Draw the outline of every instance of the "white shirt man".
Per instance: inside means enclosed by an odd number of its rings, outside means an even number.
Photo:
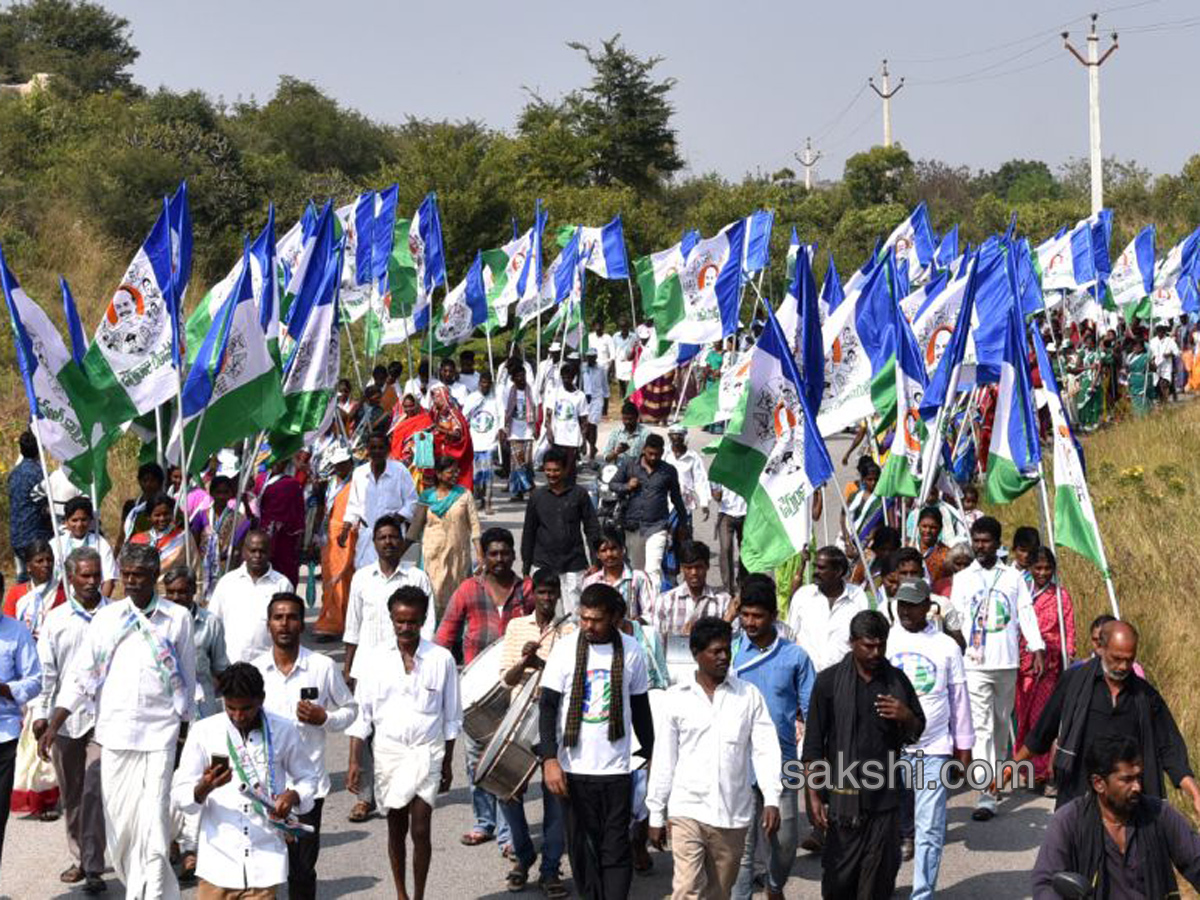
[[[383,573],[379,562],[374,562],[356,572],[352,578],[345,617],[344,642],[357,647],[350,673],[351,680],[360,678],[367,664],[362,661],[380,648],[395,647],[396,639],[387,606],[389,599],[399,587],[410,586],[418,587],[431,597],[435,594],[427,574],[411,563],[401,562],[390,576]],[[430,602],[421,631],[423,640],[433,640],[436,628],[436,616],[434,604]]]
[[[700,873],[694,870],[711,858],[722,888],[731,889],[744,849],[746,831],[753,823],[757,801],[747,785],[750,772],[761,787],[764,806],[780,807],[782,761],[778,735],[761,693],[756,687],[730,673],[716,686],[711,698],[693,676],[669,688],[661,713],[656,718],[656,735],[646,800],[651,828],[663,828],[669,807],[673,841],[677,854],[675,886],[694,885]],[[727,895],[711,882],[712,896]],[[687,852],[697,845],[703,848],[701,853]]]
[[[539,404],[545,405],[561,385],[560,365],[562,360],[554,357],[562,355],[552,347],[550,356],[539,363],[535,380],[533,385],[535,398]]]
[[[252,662],[262,672],[266,693],[265,710],[291,723],[296,729],[301,750],[318,776],[314,799],[323,799],[329,794],[331,783],[325,760],[326,734],[342,732],[349,728],[357,716],[357,705],[334,660],[301,646],[291,672],[285,674],[277,667],[272,650],[261,655]],[[327,715],[324,725],[318,726],[299,722],[296,716],[297,707],[302,698],[324,708]]]
[[[413,511],[418,499],[415,484],[406,467],[398,461],[388,458],[383,471],[378,478],[374,476],[369,462],[356,468],[351,478],[351,486],[343,521],[358,525],[355,566],[359,570],[377,559],[372,537],[374,522],[383,514],[396,514],[408,521],[412,520]]]
[[[180,723],[193,719],[195,691],[195,652],[190,615],[182,607],[153,596],[141,611],[130,598],[109,604],[95,614],[70,672],[59,692],[55,716],[75,711],[88,702],[95,710],[95,739],[101,746],[101,774],[107,849],[117,874],[130,897],[179,897],[178,884],[169,862],[169,793]]]
[[[89,877],[98,878],[105,869],[105,842],[100,763],[101,749],[94,736],[95,710],[85,703],[70,715],[59,730],[53,754],[56,775],[62,794],[70,854],[76,865]],[[37,643],[37,651],[42,670],[42,692],[27,710],[33,720],[48,719],[59,699],[67,674],[76,668],[80,648],[84,645],[93,615],[108,602],[100,596],[98,608],[89,611],[69,594],[68,602],[49,611],[42,625]]]
[[[599,362],[597,357],[595,362],[591,361],[592,357],[589,352],[588,361],[581,368],[581,389],[588,399],[587,414],[588,422],[593,425],[598,425],[602,417],[604,402],[610,395],[609,374],[608,366]]]
[[[245,564],[221,577],[215,589],[208,608],[209,612],[220,620],[223,624],[227,657],[231,663],[251,661],[270,649],[272,644],[267,625],[267,607],[274,593],[293,591],[293,586],[288,578],[269,567],[265,573],[257,578],[252,575]]]
[[[1045,649],[1025,577],[1020,571],[993,558],[991,568],[984,567],[978,558],[953,578],[949,605],[957,612],[966,639],[965,666],[976,736],[972,759],[985,761],[995,768],[998,764],[1014,706],[1021,637],[1025,638],[1029,652],[1036,653]],[[994,815],[997,797],[986,791],[980,794],[975,815],[984,821]]]
[[[677,469],[681,493],[686,507],[691,514],[699,510],[707,510],[712,499],[711,487],[703,460],[698,452],[692,449],[686,449],[682,455],[676,455],[672,447],[667,447],[663,459]],[[744,503],[739,496],[730,491],[729,495]]]
[[[200,721],[189,732],[173,782],[172,797],[184,814],[200,813],[200,834],[196,875],[206,883],[229,892],[269,889],[284,883],[288,875],[287,845],[283,833],[268,822],[266,816],[241,789],[244,774],[249,782],[265,783],[273,772],[276,784],[268,792],[276,795],[287,789],[294,790],[301,800],[291,812],[302,815],[312,809],[319,776],[292,722],[263,710],[260,714],[263,726],[252,730],[243,738],[224,711]],[[231,781],[211,791],[200,804],[195,798],[196,786],[215,755],[230,757]]]
[[[504,408],[494,387],[486,396],[477,390],[470,395],[463,407],[463,414],[468,421],[471,432],[473,450],[475,454],[493,452],[498,442],[498,433],[503,424]]]
[[[788,610],[788,624],[795,634],[795,641],[806,651],[818,673],[841,661],[849,649],[850,620],[859,612],[871,608],[866,593],[857,585],[844,580],[842,591],[832,604],[815,584],[804,585],[797,590],[791,599]]]
[[[453,657],[447,650],[422,638],[415,652],[412,672],[407,672],[402,654],[394,637],[389,647],[378,649],[372,656],[372,665],[364,671],[355,688],[355,696],[359,706],[359,716],[348,731],[349,736],[365,741],[374,733],[374,752],[379,804],[386,809],[402,809],[417,795],[432,807],[440,778],[446,742],[455,739],[461,730],[462,714],[457,671]],[[427,755],[428,766],[418,765],[412,753]],[[422,778],[415,773],[418,768],[424,773]]]
[[[588,351],[595,350],[597,359],[597,364],[607,377],[615,355],[615,349],[611,335],[600,334],[593,331],[588,334]]]
[[[1173,359],[1181,354],[1177,343],[1169,332],[1151,338],[1148,343],[1148,349],[1151,355],[1156,379],[1170,382],[1173,375]]]

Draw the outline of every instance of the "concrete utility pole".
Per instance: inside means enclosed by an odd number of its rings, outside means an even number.
[[[823,155],[819,152],[814,153],[811,143],[811,138],[806,138],[806,142],[805,149],[803,154],[794,154],[794,158],[804,167],[805,171],[804,181],[806,190],[811,190],[812,186],[811,179],[811,171]]]
[[[889,148],[892,144],[892,128],[891,123],[890,100],[904,87],[904,78],[902,77],[894,89],[890,88],[889,73],[886,58],[882,62],[881,78],[882,88],[876,86],[872,76],[868,80],[869,85],[883,101],[883,119],[884,137],[883,146]]]
[[[1098,213],[1103,207],[1103,190],[1099,88],[1099,68],[1116,51],[1118,36],[1114,31],[1111,36],[1112,44],[1101,57],[1099,50],[1099,37],[1097,31],[1098,14],[1091,14],[1091,28],[1087,40],[1087,58],[1083,56],[1069,43],[1069,32],[1061,32],[1065,48],[1083,65],[1088,69],[1089,81],[1089,127],[1091,194],[1092,213]]]

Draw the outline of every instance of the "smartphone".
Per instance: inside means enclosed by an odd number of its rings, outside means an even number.
[[[300,690],[300,699],[303,701],[316,701],[318,697],[318,687],[302,687]]]
[[[215,767],[228,768],[230,761],[228,755],[218,754],[213,754],[210,758],[210,766]]]

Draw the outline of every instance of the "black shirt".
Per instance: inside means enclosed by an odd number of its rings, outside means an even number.
[[[1090,687],[1084,683],[1088,670],[1081,665],[1064,673],[1034,727],[1026,737],[1025,746],[1036,754],[1047,753],[1059,734],[1065,704],[1071,704],[1078,690],[1091,690],[1081,747],[1085,750],[1098,738],[1109,736],[1131,736],[1140,744],[1153,738],[1158,763],[1177,787],[1183,778],[1193,774],[1188,760],[1187,747],[1167,705],[1157,690],[1132,672],[1119,692],[1114,703],[1107,683],[1103,677],[1093,678]],[[1082,759],[1077,761],[1067,782],[1057,784],[1059,808],[1073,798],[1081,796],[1089,786]],[[1140,691],[1146,693],[1154,734],[1150,738],[1141,734],[1136,696]]]
[[[627,530],[639,530],[642,535],[647,536],[666,529],[669,517],[668,498],[673,505],[681,521],[686,517],[686,512],[679,484],[677,471],[673,465],[660,460],[654,470],[648,472],[640,457],[636,459],[623,458],[619,464],[617,473],[611,482],[612,490],[626,501],[625,521]],[[631,491],[626,486],[631,478],[636,478],[639,483],[637,488]]]
[[[1039,850],[1032,877],[1033,900],[1058,900],[1059,896],[1051,886],[1051,878],[1056,872],[1071,871],[1072,847],[1079,840],[1080,822],[1083,800],[1079,798],[1058,809],[1051,820]],[[1200,889],[1200,837],[1193,832],[1187,820],[1168,804],[1155,798],[1143,797],[1141,803],[1146,805],[1145,811],[1159,816],[1159,828],[1167,847],[1167,853],[1176,868],[1194,886]],[[1105,829],[1104,835],[1105,865],[1109,900],[1134,900],[1146,897],[1145,875],[1142,871],[1142,854],[1138,842],[1141,838],[1138,828],[1130,824],[1126,829],[1126,849],[1124,855]]]
[[[578,572],[588,568],[589,557],[599,540],[599,526],[595,510],[587,491],[576,484],[558,495],[546,487],[538,487],[529,496],[522,535],[521,558],[526,572],[532,567],[546,568],[559,573]]]
[[[901,689],[898,699],[914,713],[919,723],[914,733],[909,733],[899,722],[882,718],[875,710],[876,699],[888,693],[888,679],[877,675],[866,681],[859,677],[855,678],[855,759],[860,763],[853,771],[854,777],[863,778],[862,764],[872,759],[881,762],[885,773],[890,762],[889,754],[898,759],[905,744],[915,741],[924,730],[925,717],[918,698],[909,680],[902,671],[892,668]],[[836,674],[841,665],[834,665],[818,674],[812,693],[806,725],[801,762],[825,760],[831,764],[836,778],[835,720],[845,711],[837,707],[836,688]],[[899,791],[885,785],[871,790],[864,785],[862,789],[862,810],[867,813],[892,810],[898,806]]]

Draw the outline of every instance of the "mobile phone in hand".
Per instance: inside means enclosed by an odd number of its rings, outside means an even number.
[[[212,754],[210,758],[210,766],[214,768],[228,768],[230,763],[229,756],[222,754]]]
[[[300,699],[306,701],[316,701],[318,698],[318,687],[302,687],[300,690]]]

